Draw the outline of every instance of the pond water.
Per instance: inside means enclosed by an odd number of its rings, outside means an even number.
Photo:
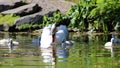
[[[69,38],[74,41],[74,45],[69,47],[67,49],[61,46],[56,45],[56,49],[55,50],[51,50],[51,48],[47,49],[41,49],[39,46],[37,39],[39,35],[32,35],[28,33],[24,34],[6,33],[0,33],[0,40],[4,38],[11,38],[14,40],[19,42],[19,45],[13,48],[12,53],[9,53],[9,50],[7,46],[6,47],[0,46],[0,68],[27,68],[25,67],[32,68],[120,68],[120,46],[113,47],[112,50],[113,51],[104,48],[104,44],[111,39],[111,34],[106,35],[102,34],[94,35],[90,35],[83,33],[70,33]],[[116,35],[116,37],[120,38],[120,35]]]

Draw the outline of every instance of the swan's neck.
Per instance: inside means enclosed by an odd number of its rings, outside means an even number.
[[[111,38],[111,42],[113,46],[114,44],[114,38]]]
[[[8,42],[8,46],[11,54],[13,46],[13,42],[12,39],[9,39]]]
[[[52,37],[52,43],[55,42],[55,34],[53,34]]]

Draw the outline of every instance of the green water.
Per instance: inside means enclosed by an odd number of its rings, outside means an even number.
[[[107,35],[100,34],[96,35],[89,35],[81,33],[70,33],[69,37],[71,38],[69,39],[75,41],[74,45],[67,50],[68,51],[61,49],[63,50],[59,50],[59,55],[57,51],[56,54],[56,60],[55,65],[52,65],[52,62],[46,62],[48,63],[43,62],[43,58],[42,53],[39,46],[31,41],[34,39],[37,39],[38,35],[22,34],[17,34],[1,33],[0,35],[0,39],[11,37],[12,38],[20,43],[12,52],[10,55],[8,48],[6,47],[3,48],[1,45],[0,50],[0,68],[34,68],[120,68],[120,46],[115,47],[113,48],[113,52],[109,51],[109,50],[104,48],[104,44],[111,39],[111,34]],[[120,35],[116,35],[116,37],[120,38]],[[58,47],[57,45],[56,49],[60,49],[59,45]],[[59,58],[60,55],[65,58]]]

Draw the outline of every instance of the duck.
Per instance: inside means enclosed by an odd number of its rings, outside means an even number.
[[[0,46],[8,46],[9,50],[9,53],[12,53],[13,47],[20,44],[19,43],[19,42],[11,40],[13,39],[11,38],[7,38],[9,39],[4,39],[0,40]]]

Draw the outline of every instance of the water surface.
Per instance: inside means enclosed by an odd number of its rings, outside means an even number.
[[[13,49],[12,53],[9,53],[9,49],[6,47],[4,47],[0,46],[0,68],[27,68],[25,67],[34,68],[120,68],[120,45],[116,46],[118,47],[113,47],[113,51],[106,49],[104,47],[105,42],[110,41],[111,37],[111,34],[106,35],[102,34],[94,35],[90,35],[82,33],[70,33],[69,38],[71,40],[75,41],[74,45],[67,49],[64,48],[64,47],[57,45],[56,44],[56,48],[55,53],[52,52],[54,51],[50,49],[44,50],[46,49],[41,49],[38,44],[37,40],[39,35],[32,35],[28,33],[24,34],[8,33],[0,33],[0,39],[7,38],[13,38],[13,40],[18,41],[20,44]],[[120,38],[120,35],[116,35],[116,37]]]

